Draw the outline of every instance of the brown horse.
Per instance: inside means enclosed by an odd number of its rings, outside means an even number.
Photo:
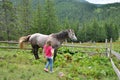
[[[20,48],[23,48],[23,43],[26,42],[30,42],[32,47],[33,53],[35,57],[35,59],[39,59],[38,53],[38,49],[40,48],[44,48],[43,47],[46,41],[50,40],[52,43],[52,47],[55,49],[54,54],[54,61],[57,54],[57,50],[65,40],[65,39],[70,38],[72,40],[77,40],[77,39],[73,30],[71,29],[67,29],[69,30],[65,30],[58,33],[54,33],[49,35],[45,35],[43,34],[37,33],[30,35],[21,37],[19,40]]]

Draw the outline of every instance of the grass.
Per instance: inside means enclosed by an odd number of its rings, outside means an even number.
[[[55,73],[51,74],[44,72],[43,69],[45,65],[45,64],[41,59],[37,61],[38,60],[34,60],[34,58],[32,54],[31,55],[30,51],[16,50],[6,50],[2,49],[4,50],[0,50],[0,62],[1,60],[0,65],[0,78],[1,78],[0,80],[47,80],[49,77],[49,80],[58,80],[57,75],[58,77],[58,72],[56,71]]]
[[[64,52],[66,48],[61,48],[60,50],[62,54],[62,55],[59,54],[56,59],[56,61],[54,64],[54,68],[53,68],[55,72],[51,74],[49,73],[44,72],[43,69],[45,65],[45,61],[41,54],[38,54],[41,56],[39,60],[35,60],[33,55],[30,50],[26,50],[8,49],[0,49],[0,80],[116,80],[118,79],[114,71],[108,58],[99,54],[93,55],[95,56],[90,56],[84,53],[80,53],[72,55],[70,55],[68,51]],[[61,78],[58,76],[59,72],[63,72],[64,73],[64,77]],[[104,46],[106,45],[98,43],[95,45],[99,45]],[[88,44],[81,44],[83,45],[87,45]],[[94,44],[90,44],[88,45],[93,45]],[[73,50],[71,47],[70,50]],[[118,48],[115,50],[119,50]],[[116,47],[115,45],[114,47]]]

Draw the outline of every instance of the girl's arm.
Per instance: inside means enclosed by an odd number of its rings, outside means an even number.
[[[43,47],[42,53],[45,58],[45,51]]]
[[[51,50],[52,55],[54,55],[54,49]]]

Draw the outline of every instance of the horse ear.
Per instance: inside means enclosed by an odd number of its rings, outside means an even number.
[[[71,32],[71,29],[68,29],[69,32]]]

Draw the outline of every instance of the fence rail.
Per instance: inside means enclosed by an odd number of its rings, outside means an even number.
[[[111,49],[111,53],[116,56],[116,58],[120,60],[120,54],[112,50]]]
[[[62,44],[62,47],[69,47],[82,48],[95,48],[99,49],[97,48],[101,49],[105,49],[106,47],[93,46],[85,46],[75,45],[71,44],[73,45],[69,44]],[[3,48],[8,49],[21,49],[19,47],[15,47],[7,46],[0,46],[0,48],[1,48],[5,49]],[[18,42],[12,41],[0,41],[0,43],[4,43],[13,44],[18,44]]]
[[[118,59],[120,59],[120,54],[116,52],[113,50],[112,49],[112,39],[111,37],[110,44],[110,48],[107,48],[108,51],[107,52],[108,57],[109,57],[113,68],[115,72],[118,77],[119,80],[120,80],[120,72],[118,68],[116,66],[113,60],[112,59],[111,55],[117,56],[115,57]]]
[[[0,41],[0,43],[5,43],[14,44],[18,44],[18,42],[16,41]]]
[[[9,46],[0,46],[1,49],[21,49],[19,47]],[[24,50],[32,50],[32,48],[24,48]]]
[[[62,44],[62,46],[69,47],[82,48],[98,48],[101,49],[99,48],[104,49],[107,47],[105,47],[93,46],[86,46],[74,45],[66,44]]]
[[[120,71],[119,70],[115,65],[112,59],[113,58],[110,58],[112,66],[119,79],[120,80]]]

